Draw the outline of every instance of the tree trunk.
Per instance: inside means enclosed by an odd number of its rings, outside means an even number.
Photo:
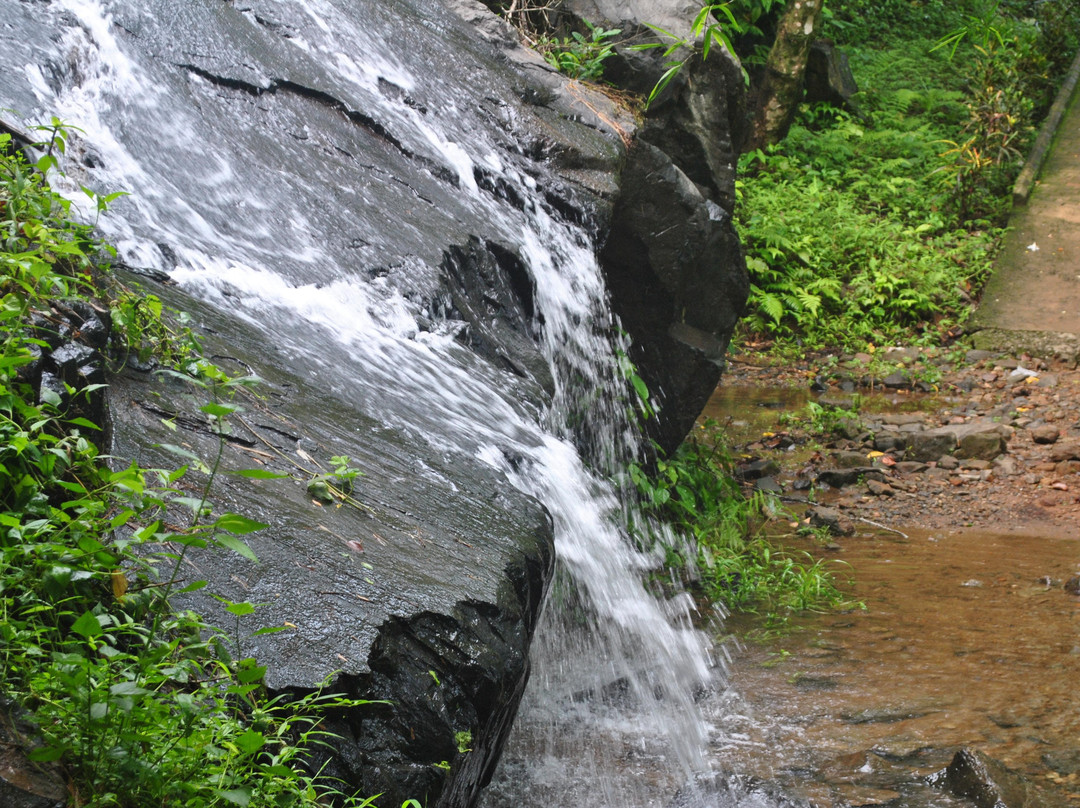
[[[816,28],[823,8],[823,0],[790,0],[779,23],[775,40],[768,57],[764,78],[757,94],[754,123],[749,149],[753,149],[779,142],[788,132],[801,99],[803,75]]]

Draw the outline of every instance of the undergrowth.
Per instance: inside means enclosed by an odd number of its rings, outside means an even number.
[[[1058,77],[1077,45],[1080,8],[1063,0],[1034,4],[974,1],[951,4],[905,2],[856,2],[839,6],[829,17],[829,34],[848,51],[860,92],[855,99],[858,113],[805,104],[787,139],[777,146],[742,156],[737,222],[746,247],[752,290],[744,332],[807,348],[839,347],[860,350],[871,344],[933,344],[950,335],[967,319],[990,270],[1009,210],[1012,182],[1021,166],[1037,121],[1050,104]]]
[[[733,459],[723,444],[721,432],[707,427],[700,437],[692,436],[670,457],[657,460],[653,470],[632,463],[628,476],[636,489],[646,520],[631,529],[642,548],[654,549],[658,544],[666,554],[665,566],[669,575],[680,575],[712,601],[736,612],[761,612],[776,626],[798,612],[858,607],[842,591],[837,581],[844,569],[841,562],[818,559],[806,551],[785,547],[776,535],[765,532],[769,524],[786,523],[788,517],[774,496],[760,492],[745,496],[735,476]]]
[[[45,174],[57,170],[67,131],[56,121],[45,129],[44,156],[33,166],[13,147],[10,136],[0,135],[0,520],[0,709],[9,739],[39,765],[48,766],[66,782],[71,806],[133,808],[152,806],[322,806],[333,796],[340,804],[365,805],[371,801],[343,795],[313,767],[314,752],[329,736],[319,725],[325,711],[361,704],[326,692],[315,683],[308,695],[270,697],[262,683],[265,667],[239,654],[241,636],[227,636],[196,614],[173,607],[172,596],[206,585],[197,581],[178,589],[178,572],[188,548],[211,546],[255,558],[242,536],[265,526],[239,515],[218,510],[211,497],[218,459],[163,470],[108,463],[100,446],[101,425],[86,417],[88,399],[100,385],[40,384],[41,357],[69,338],[61,312],[89,305],[112,329],[96,347],[116,364],[133,355],[160,362],[206,391],[204,415],[220,432],[237,405],[231,397],[252,378],[230,378],[202,358],[191,332],[167,323],[159,301],[119,286],[102,267],[113,252],[70,216],[70,203],[51,190]],[[254,610],[253,603],[227,603],[237,622]],[[89,195],[101,213],[111,199]]]

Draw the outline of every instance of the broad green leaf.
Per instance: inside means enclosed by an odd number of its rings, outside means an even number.
[[[243,469],[227,472],[230,474],[250,479],[281,479],[290,478],[289,474],[277,473],[264,469]]]
[[[266,742],[265,735],[255,730],[249,729],[235,739],[236,746],[245,754],[251,754],[262,748]]]
[[[235,513],[224,513],[214,523],[216,528],[229,531],[233,533],[242,535],[264,529],[269,525],[256,521]]]
[[[214,417],[222,418],[241,409],[237,406],[211,402],[199,407],[201,411]]]
[[[88,639],[99,636],[103,633],[102,629],[97,617],[91,611],[86,611],[82,616],[78,618],[72,626],[72,631]]]
[[[254,563],[258,563],[258,559],[256,555],[244,541],[232,535],[225,533],[221,533],[214,536],[214,541],[220,545],[235,552]]]
[[[251,789],[247,788],[240,788],[236,789],[222,790],[218,792],[221,797],[229,802],[244,808],[249,805],[251,798]]]

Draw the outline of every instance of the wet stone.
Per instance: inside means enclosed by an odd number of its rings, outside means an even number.
[[[862,453],[851,451],[839,451],[833,454],[835,465],[839,468],[843,469],[852,468],[859,468],[866,465],[867,459]]]
[[[872,467],[863,466],[843,469],[827,469],[819,473],[817,481],[835,488],[841,488],[856,484],[864,479],[874,479],[883,481],[884,477],[881,471]]]
[[[1005,440],[1001,435],[990,431],[983,431],[965,435],[960,440],[956,455],[961,458],[992,460],[1005,451]]]
[[[826,527],[833,535],[851,535],[854,531],[854,525],[850,520],[835,509],[820,506],[808,510],[811,527]]]
[[[887,484],[874,480],[867,480],[867,487],[870,493],[876,496],[886,496],[890,497],[896,495],[894,489]]]
[[[1028,779],[1006,767],[998,761],[976,750],[963,748],[956,755],[946,770],[936,778],[937,784],[953,795],[969,799],[979,808],[1054,808],[1068,804],[1062,796],[1038,788]]]

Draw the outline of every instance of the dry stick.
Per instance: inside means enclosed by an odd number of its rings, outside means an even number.
[[[901,531],[891,528],[877,522],[861,517],[856,517],[858,521],[866,523],[878,528],[897,534],[906,539],[910,538],[909,536]]]

